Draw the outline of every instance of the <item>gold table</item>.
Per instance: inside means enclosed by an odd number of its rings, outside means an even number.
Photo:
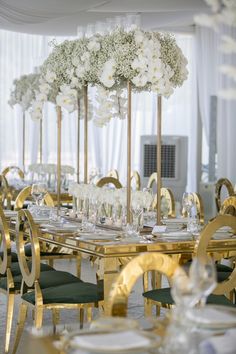
[[[59,246],[90,255],[99,259],[98,266],[98,273],[100,277],[104,279],[104,309],[106,315],[108,308],[109,294],[112,284],[115,280],[120,270],[120,266],[123,257],[125,264],[125,258],[137,256],[139,254],[145,252],[159,252],[170,255],[189,254],[193,254],[195,246],[197,241],[167,241],[163,238],[153,241],[145,241],[141,238],[133,239],[124,238],[122,239],[116,240],[114,236],[109,239],[106,235],[106,231],[98,234],[94,233],[78,236],[68,232],[63,233],[55,231],[50,231],[42,229],[41,232],[40,240]],[[228,239],[211,240],[208,247],[208,251],[213,253],[217,252],[221,253],[226,252],[236,251],[236,237],[232,237]]]

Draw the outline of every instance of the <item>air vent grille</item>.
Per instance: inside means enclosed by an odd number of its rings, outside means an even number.
[[[161,174],[162,178],[175,178],[176,176],[176,145],[168,145],[166,144],[161,146]],[[156,163],[156,159],[157,149],[156,145],[152,144],[144,144],[144,170],[144,177],[148,177],[154,172],[156,172],[157,168]]]

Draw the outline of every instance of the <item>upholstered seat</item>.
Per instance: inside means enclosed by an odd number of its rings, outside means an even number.
[[[99,293],[98,288],[96,284],[81,282],[74,282],[76,283],[67,284],[54,287],[50,287],[42,290],[43,304],[60,303],[75,304],[90,303],[96,303],[104,299],[101,293]],[[33,291],[22,295],[22,299],[30,303],[35,305],[35,292]]]
[[[82,282],[80,279],[71,274],[67,272],[53,270],[43,271],[41,269],[40,279],[39,277],[39,282],[41,289],[43,289],[63,284],[67,284],[77,282]],[[14,285],[16,290],[20,290],[22,281],[22,275],[18,275],[13,277]],[[0,280],[0,288],[7,290],[7,281],[6,277],[1,279]]]
[[[160,289],[156,289],[145,292],[143,295],[145,298],[150,299],[161,304],[165,304],[169,306],[174,305],[174,301],[171,295],[171,293],[170,288],[164,288]],[[215,304],[229,306],[234,307],[235,305],[228,299],[223,295],[217,295],[211,294],[207,299],[207,304]]]
[[[20,267],[18,262],[15,262],[11,264],[11,272],[13,277],[20,275],[21,273]],[[52,267],[46,264],[41,263],[41,264],[40,268],[41,272],[48,271],[52,271],[53,269]],[[31,266],[32,264],[30,260],[29,262],[27,262],[29,269],[31,269]],[[4,276],[3,274],[2,276]]]

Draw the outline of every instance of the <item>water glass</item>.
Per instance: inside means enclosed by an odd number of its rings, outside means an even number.
[[[200,305],[203,306],[206,304],[207,297],[210,295],[215,288],[217,284],[217,280],[215,263],[213,259],[209,257],[198,257],[194,258],[191,264],[189,272],[189,276],[191,280],[195,285],[198,295],[200,301]]]
[[[37,183],[39,184],[34,184],[32,185],[31,194],[33,198],[34,199],[37,206],[38,206],[42,205],[43,201],[44,198],[47,192],[47,187],[45,183]]]

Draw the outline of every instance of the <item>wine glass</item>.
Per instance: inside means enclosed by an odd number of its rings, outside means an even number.
[[[32,185],[31,194],[34,199],[37,206],[39,206],[41,205],[44,198],[47,192],[47,188],[46,184],[42,183],[37,183],[39,184],[34,184]]]
[[[193,194],[188,192],[184,192],[183,195],[182,199],[182,203],[183,211],[186,211],[189,219],[190,216],[190,212],[193,205]]]
[[[201,306],[205,306],[207,298],[212,292],[215,288],[217,284],[216,267],[213,259],[209,257],[197,257],[195,258],[194,258],[191,264],[189,271],[189,276],[191,280],[195,285],[196,288],[199,295],[200,304]]]

